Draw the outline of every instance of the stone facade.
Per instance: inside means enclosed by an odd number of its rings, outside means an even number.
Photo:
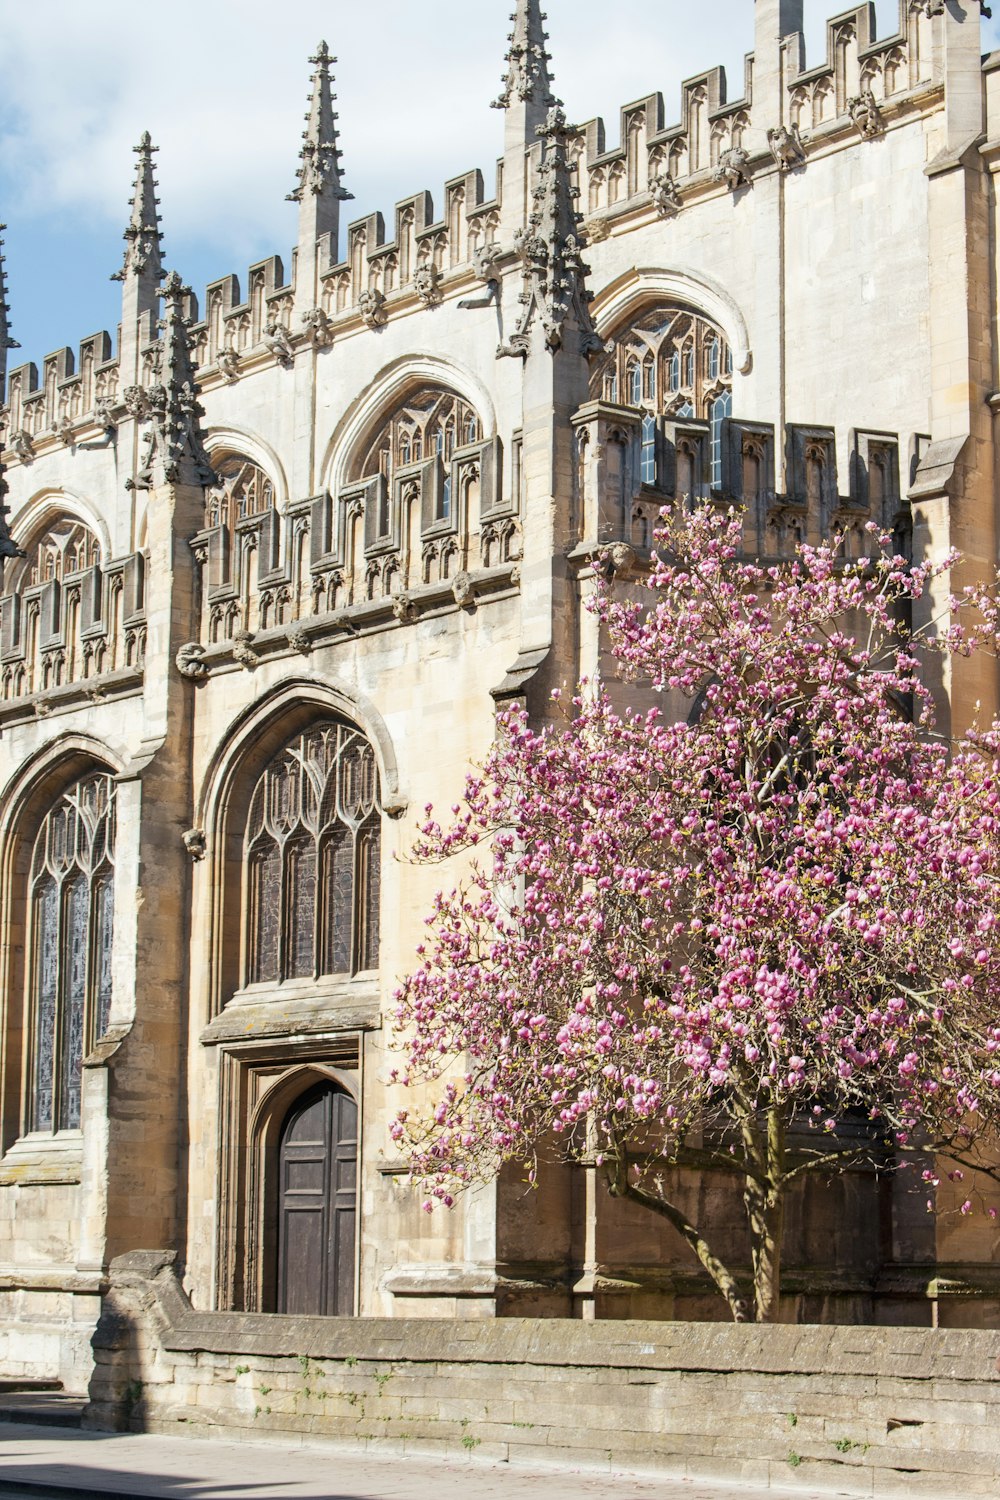
[[[747,505],[748,544],[772,557],[841,528],[853,550],[874,518],[920,554],[960,547],[967,577],[995,566],[996,253],[994,172],[1000,162],[1000,55],[981,60],[977,3],[901,1],[898,34],[877,40],[866,4],[830,21],[826,57],[805,59],[801,0],[756,0],[756,42],[741,97],[730,102],[720,69],[687,81],[675,125],[656,94],[622,109],[620,145],[608,148],[603,121],[569,124],[553,97],[537,0],[518,0],[501,98],[505,147],[492,196],[475,170],[448,181],[438,211],[426,191],[340,231],[344,186],[328,48],[318,48],[297,177],[298,239],[288,271],[276,257],[212,283],[201,300],[164,268],[151,138],[141,137],[122,268],[122,331],[11,369],[6,287],[0,287],[5,510],[0,628],[0,996],[0,1367],[86,1381],[89,1343],[112,1259],[158,1245],[175,1249],[195,1308],[263,1314],[316,1310],[372,1316],[717,1317],[715,1300],[666,1229],[610,1202],[588,1170],[551,1171],[531,1198],[508,1179],[429,1219],[388,1143],[391,991],[410,963],[438,877],[401,862],[425,803],[448,804],[491,739],[496,703],[521,698],[541,714],[551,688],[597,667],[601,641],[584,605],[597,552],[610,544],[623,577],[641,570],[658,507],[676,497],[712,495]],[[944,1216],[859,1174],[833,1192],[813,1185],[790,1208],[789,1319],[977,1325],[1000,1314],[996,1231]],[[937,686],[944,718],[959,727],[998,701],[992,665],[957,663]],[[719,1234],[738,1235],[738,1206],[716,1183],[691,1179]],[[316,1238],[337,1276],[304,1285]]]
[[[323,1320],[193,1312],[179,1287],[166,1254],[125,1255],[111,1267],[112,1287],[94,1340],[96,1361],[86,1422],[100,1428],[206,1435],[237,1430],[282,1441],[329,1442],[386,1453],[434,1452],[503,1462],[679,1474],[687,1477],[885,1499],[906,1494],[949,1500],[995,1495],[1000,1463],[1000,1384],[995,1377],[997,1335],[924,1329],[755,1328],[637,1321],[598,1324],[512,1319],[487,1324],[434,1319]]]

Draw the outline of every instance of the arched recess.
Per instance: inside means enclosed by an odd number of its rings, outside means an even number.
[[[317,1061],[304,1064],[294,1064],[263,1092],[247,1121],[246,1136],[248,1170],[245,1185],[245,1216],[241,1234],[246,1259],[242,1274],[245,1305],[266,1312],[277,1310],[280,1194],[280,1156],[282,1137],[288,1119],[297,1104],[319,1087],[329,1086],[349,1098],[357,1111],[362,1103],[358,1072]],[[356,1284],[358,1242],[356,1238],[349,1250]],[[355,1193],[355,1218],[358,1206]]]
[[[345,485],[358,452],[368,439],[373,428],[412,392],[424,385],[442,386],[462,397],[478,413],[484,435],[489,437],[496,433],[496,411],[491,395],[483,382],[463,365],[441,356],[409,355],[400,358],[384,369],[348,408],[337,425],[326,447],[320,471],[321,477],[330,493],[336,496]]]
[[[622,274],[599,292],[590,307],[599,335],[604,338],[648,304],[658,301],[678,301],[702,313],[721,328],[732,351],[735,368],[742,374],[748,374],[752,366],[752,353],[748,326],[738,303],[723,285],[702,272],[689,268],[636,268]]]
[[[283,514],[288,503],[289,491],[286,473],[277,452],[258,436],[240,427],[210,427],[205,436],[205,447],[210,459],[223,455],[237,454],[248,458],[268,475],[274,486],[275,507]]]
[[[48,812],[68,788],[90,773],[122,774],[125,757],[92,737],[69,733],[58,737],[18,769],[0,796],[0,909],[4,914],[0,950],[0,1150],[6,1151],[20,1133],[25,1109],[25,1068],[26,1017],[24,1011],[27,983],[28,941],[28,889],[31,857],[37,834]]]
[[[298,678],[280,684],[238,715],[222,740],[208,771],[198,805],[198,823],[205,831],[207,860],[211,871],[210,968],[209,1017],[216,1016],[239,985],[241,924],[232,914],[242,910],[242,870],[244,859],[244,838],[251,797],[268,762],[292,736],[325,716],[338,717],[357,727],[371,745],[379,773],[381,810],[391,817],[400,817],[408,804],[401,792],[394,746],[380,714],[366,699],[320,679]]]
[[[106,521],[85,497],[64,489],[47,489],[38,492],[16,510],[11,521],[11,533],[18,546],[25,548],[48,527],[61,518],[70,517],[87,527],[100,542],[102,560],[106,562],[112,557],[112,539]]]

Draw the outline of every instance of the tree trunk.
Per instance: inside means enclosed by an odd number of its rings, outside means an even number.
[[[609,1190],[612,1196],[630,1199],[666,1219],[677,1231],[693,1251],[728,1304],[733,1320],[738,1323],[749,1321],[747,1304],[741,1295],[736,1277],[718,1258],[696,1226],[677,1207],[661,1196],[655,1195],[628,1181],[627,1167],[609,1163],[607,1173]]]
[[[751,1239],[754,1292],[754,1316],[757,1323],[778,1322],[780,1315],[781,1281],[785,1199],[783,1183],[785,1165],[786,1113],[778,1107],[768,1111],[766,1143],[755,1135],[754,1159],[765,1168],[760,1176],[747,1176],[744,1196]]]

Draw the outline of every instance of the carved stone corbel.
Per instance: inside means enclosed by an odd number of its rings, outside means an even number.
[[[358,300],[358,310],[365,324],[372,330],[377,330],[383,327],[387,321],[386,299],[381,290],[372,288],[361,291]]]
[[[253,671],[259,663],[260,658],[252,648],[253,634],[244,628],[235,632],[232,639],[232,655],[234,660],[246,670]]]
[[[865,89],[859,95],[847,100],[847,110],[862,139],[870,139],[879,135],[884,128],[880,109],[871,89]]]
[[[208,664],[204,661],[205,647],[195,641],[181,645],[176,655],[175,662],[178,671],[184,678],[197,682],[204,681],[208,675]]]
[[[767,136],[768,144],[772,157],[780,172],[788,171],[803,162],[805,157],[803,144],[797,127],[790,129],[782,125],[768,129]]]
[[[316,350],[330,347],[334,341],[334,331],[328,315],[323,308],[317,306],[306,310],[302,315],[302,321],[303,327],[312,345]]]
[[[206,853],[206,835],[204,829],[194,828],[185,832],[182,836],[184,846],[194,863],[204,860]]]
[[[660,218],[667,219],[675,217],[682,207],[682,201],[675,181],[668,171],[664,170],[650,178],[649,185],[652,202]]]
[[[441,301],[440,285],[440,273],[433,261],[428,261],[417,267],[413,278],[415,291],[425,307],[433,307],[439,305]]]
[[[400,623],[410,623],[417,618],[417,608],[411,596],[404,591],[391,596],[391,605],[393,614]]]
[[[313,648],[313,644],[307,633],[300,627],[294,627],[287,632],[288,645],[294,650],[305,655],[310,654]]]
[[[457,574],[452,582],[452,592],[456,602],[462,609],[475,602],[475,592],[474,581],[471,574],[466,571],[462,571]]]
[[[733,147],[721,153],[718,164],[713,175],[713,180],[718,183],[725,183],[732,193],[750,184],[751,178],[749,167],[749,153],[740,147]]]

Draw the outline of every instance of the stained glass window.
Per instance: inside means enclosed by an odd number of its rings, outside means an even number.
[[[353,727],[329,719],[296,736],[272,759],[253,792],[246,832],[247,883],[246,981],[255,984],[348,974],[377,967],[380,824],[377,771],[372,747]]]
[[[45,1132],[79,1128],[81,1117],[81,1079],[83,1058],[107,1027],[111,1007],[113,924],[115,808],[114,781],[102,773],[76,782],[47,814],[34,843],[30,879],[33,936],[29,971],[31,1036],[29,1129]]]

